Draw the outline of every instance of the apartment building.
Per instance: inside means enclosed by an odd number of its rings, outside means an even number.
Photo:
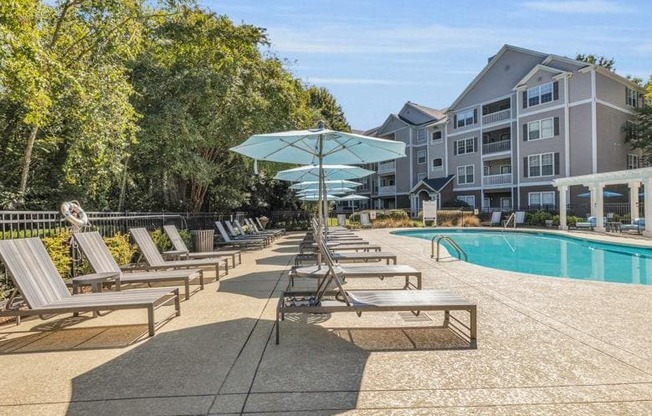
[[[374,167],[379,174],[370,180],[368,189],[372,208],[403,208],[418,212],[424,199],[435,199],[442,203],[449,199],[461,199],[474,208],[486,210],[527,210],[541,207],[555,209],[560,198],[552,184],[554,178],[574,176],[642,167],[642,154],[625,143],[625,124],[643,104],[643,91],[638,85],[615,73],[598,66],[567,58],[508,45],[504,45],[488,62],[485,67],[446,110],[439,111],[408,102],[397,115],[390,115],[383,125],[366,133],[374,136],[406,141],[408,157]],[[586,190],[576,187],[566,199],[571,204],[587,203],[576,195]]]

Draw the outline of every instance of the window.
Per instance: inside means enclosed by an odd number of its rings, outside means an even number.
[[[488,166],[484,166],[483,169],[483,176],[489,176],[490,174],[490,167]]]
[[[531,206],[536,206],[540,207],[547,206],[555,206],[555,191],[550,191],[548,192],[532,192],[528,193],[528,204]]]
[[[640,159],[638,155],[632,154],[628,154],[627,157],[627,169],[636,169],[640,167]]]
[[[512,209],[511,208],[512,204],[511,203],[511,198],[507,197],[501,197],[500,200],[500,205],[501,209],[506,210]]]
[[[532,155],[528,157],[529,173],[529,177],[533,177],[552,176],[554,171],[554,160],[553,153],[548,153],[544,154]]]
[[[553,99],[553,83],[548,83],[538,86],[532,87],[527,90],[527,102],[528,106],[534,106],[552,101]]]
[[[458,196],[457,199],[464,202],[472,208],[475,208],[475,196],[471,195],[460,195],[462,196]]]
[[[457,169],[457,184],[470,184],[474,183],[474,165],[467,165],[465,166],[459,166]]]
[[[470,109],[468,110],[462,111],[456,114],[456,127],[458,128],[471,125],[474,124],[474,111]]]
[[[417,142],[425,142],[427,137],[427,131],[424,129],[422,129],[417,131]]]
[[[442,170],[443,168],[443,159],[441,158],[437,158],[432,160],[432,170]]]
[[[440,130],[435,130],[437,131],[433,131],[431,137],[431,141],[434,142],[441,141],[442,139],[442,131]]]
[[[475,152],[475,138],[469,138],[467,139],[456,140],[455,145],[456,154],[458,155],[471,153]]]
[[[501,166],[500,167],[500,173],[503,174],[510,174],[511,172],[511,165],[503,165]]]
[[[633,107],[637,108],[639,104],[639,95],[637,91],[629,88],[630,87],[626,87],[625,89],[626,95],[626,104],[632,107]]]
[[[527,123],[528,133],[528,140],[535,140],[549,138],[554,136],[554,127],[553,118],[549,118],[547,119],[539,120]]]
[[[426,152],[425,150],[421,150],[417,152],[417,164],[425,164],[426,162]]]
[[[426,173],[419,173],[417,177],[417,182],[419,182],[425,179],[426,179],[427,175]]]

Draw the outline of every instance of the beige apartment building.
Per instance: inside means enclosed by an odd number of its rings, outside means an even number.
[[[460,199],[472,207],[487,211],[533,210],[540,208],[558,210],[559,194],[552,184],[552,179],[644,167],[640,151],[632,149],[625,140],[625,124],[643,104],[643,91],[638,85],[615,73],[598,66],[560,56],[505,45],[491,58],[483,69],[447,109],[437,110],[409,102],[396,114],[391,114],[382,125],[364,134],[405,142],[407,157],[369,167],[378,173],[365,180],[359,192],[370,197],[370,201],[363,201],[359,208],[391,209],[396,208],[406,209],[416,216],[424,200],[436,200],[441,204],[453,199]],[[572,205],[587,205],[587,198],[577,197],[586,190],[574,186],[565,200]]]

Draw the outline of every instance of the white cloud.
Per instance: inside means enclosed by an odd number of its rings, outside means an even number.
[[[605,0],[576,0],[572,1],[530,1],[522,3],[524,7],[531,9],[550,12],[576,14],[593,14],[616,13],[628,13],[633,11],[633,9],[617,2]]]
[[[401,85],[419,85],[413,81],[387,79],[367,78],[348,78],[326,77],[308,77],[307,81],[311,83],[318,84],[345,85],[387,85],[385,86],[394,85],[398,86]]]

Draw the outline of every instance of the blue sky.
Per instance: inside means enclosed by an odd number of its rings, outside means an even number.
[[[363,130],[382,124],[390,113],[397,113],[406,101],[440,109],[450,105],[504,43],[574,58],[577,53],[591,53],[616,59],[616,73],[648,79],[652,72],[652,6],[649,1],[581,0],[570,1],[544,0],[521,1],[511,0],[478,1],[418,0],[403,1],[373,0],[200,0],[201,5],[217,13],[229,16],[236,24],[245,23],[265,28],[272,43],[271,52],[288,61],[288,69],[308,83],[325,87],[331,91],[343,108],[351,127]]]

